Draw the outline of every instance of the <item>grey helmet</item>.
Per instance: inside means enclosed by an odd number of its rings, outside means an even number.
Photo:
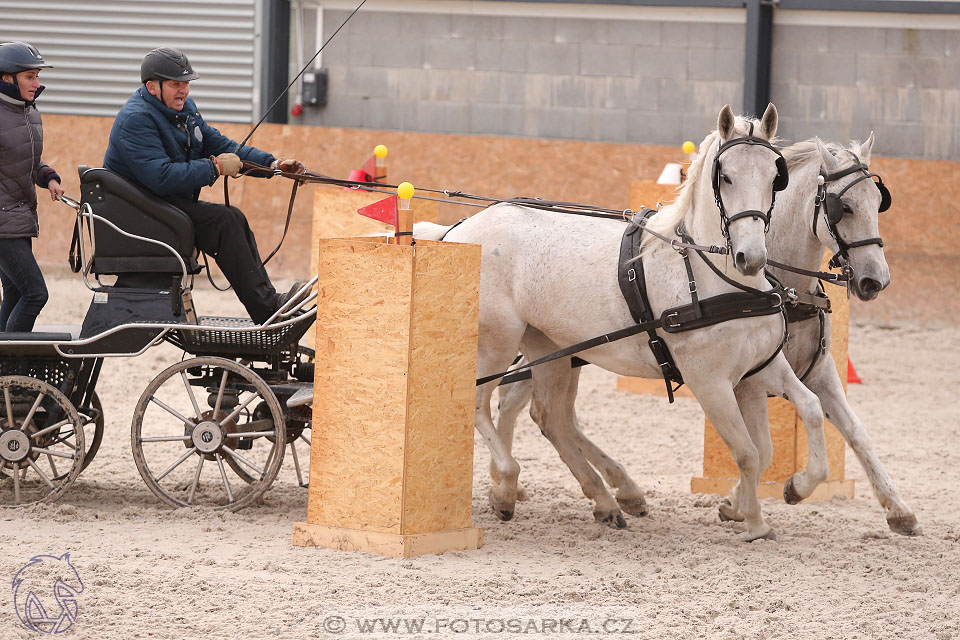
[[[0,73],[16,74],[27,70],[50,68],[53,66],[44,61],[36,47],[24,42],[7,42],[0,45]]]
[[[186,55],[178,49],[170,47],[162,47],[151,50],[144,58],[141,65],[141,82],[160,79],[179,81],[192,81],[198,79],[199,75],[194,71]]]

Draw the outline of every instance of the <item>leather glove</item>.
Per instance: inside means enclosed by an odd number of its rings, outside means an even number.
[[[214,163],[221,174],[230,177],[236,177],[240,175],[240,171],[242,167],[242,162],[237,154],[231,153],[222,153],[214,158]]]
[[[277,168],[284,173],[290,173],[301,174],[305,172],[305,168],[304,164],[295,159],[277,159]]]

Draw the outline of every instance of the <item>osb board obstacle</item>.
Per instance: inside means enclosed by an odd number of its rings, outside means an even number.
[[[806,466],[808,454],[806,433],[795,407],[784,399],[773,398],[768,401],[769,422],[774,449],[772,462],[762,477],[759,492],[760,497],[783,499],[783,481]],[[728,449],[709,420],[705,420],[703,476],[691,478],[691,492],[727,495],[739,479],[739,472]],[[854,480],[845,478],[845,441],[833,425],[825,419],[824,429],[830,473],[828,477],[805,502],[824,501],[839,495],[854,498]],[[843,288],[827,285],[826,290],[830,298],[832,310],[831,316],[832,336],[830,354],[846,390],[849,328],[849,301]],[[826,271],[830,253],[825,256],[820,268]]]
[[[471,508],[475,380],[478,327],[479,245],[418,241],[413,247],[385,243],[383,238],[319,239],[315,393],[307,521],[294,526],[295,545],[373,552],[399,557],[481,547],[482,531],[471,526]]]

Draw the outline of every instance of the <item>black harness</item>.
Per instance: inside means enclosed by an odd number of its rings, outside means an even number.
[[[657,333],[658,329],[670,333],[679,333],[706,327],[736,319],[784,313],[783,338],[774,353],[762,363],[745,374],[744,378],[751,376],[763,369],[780,353],[786,340],[785,289],[770,273],[765,275],[774,287],[772,291],[763,291],[746,286],[727,277],[709,261],[701,250],[693,250],[722,280],[741,290],[704,299],[699,299],[688,250],[684,246],[677,249],[683,258],[691,297],[691,303],[664,310],[659,317],[654,317],[647,295],[643,266],[640,257],[640,247],[645,225],[654,210],[644,209],[632,219],[623,233],[618,264],[618,283],[632,317],[637,324],[578,343],[512,370],[477,379],[478,386],[503,377],[502,385],[529,377],[528,369],[547,362],[572,355],[597,346],[646,332],[649,337],[648,344],[660,368],[665,382],[669,403],[674,401],[674,393],[683,383],[683,379],[665,342]],[[685,245],[691,245],[692,241],[681,229],[679,234]]]
[[[816,198],[812,224],[813,233],[816,238],[820,210],[822,206],[828,231],[837,243],[839,251],[831,258],[830,265],[834,269],[849,261],[848,249],[874,244],[884,247],[882,238],[876,237],[847,243],[843,238],[837,226],[850,209],[842,200],[842,195],[857,183],[873,178],[881,195],[881,204],[878,211],[883,212],[890,208],[892,196],[879,175],[870,173],[868,167],[862,164],[855,154],[848,152],[854,159],[854,165],[829,175],[822,168],[820,173],[821,179]],[[829,193],[826,184],[856,172],[861,172],[862,175],[848,184],[838,193]]]

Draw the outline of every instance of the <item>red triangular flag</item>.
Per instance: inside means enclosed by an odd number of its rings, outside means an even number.
[[[371,156],[363,165],[361,168],[367,175],[367,182],[371,182],[375,181],[376,171],[376,156]]]
[[[398,227],[398,216],[397,212],[398,204],[398,195],[392,195],[382,200],[358,209],[358,214],[380,221],[395,227]]]

